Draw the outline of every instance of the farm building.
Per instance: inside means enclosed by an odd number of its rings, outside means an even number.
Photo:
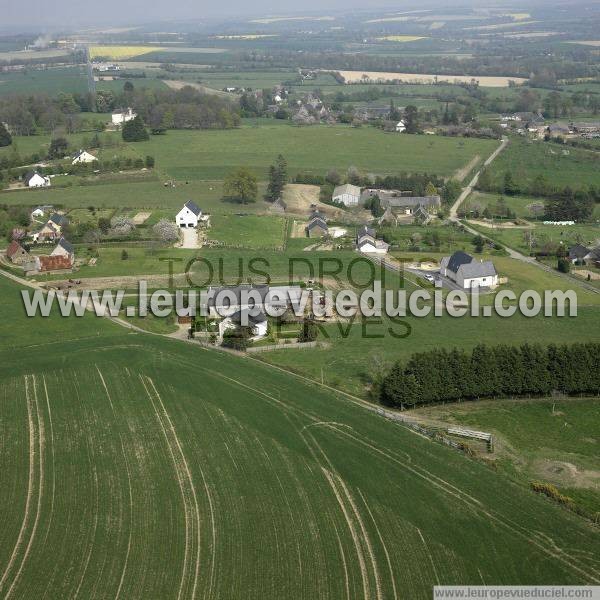
[[[98,160],[94,155],[93,155],[84,150],[81,150],[75,154],[72,161],[72,165],[79,164],[88,164]]]
[[[236,330],[241,327],[250,327],[253,337],[263,337],[267,334],[268,322],[265,314],[261,311],[258,312],[245,309],[237,311],[230,316],[222,320],[219,324],[219,334],[222,339],[226,331]]]
[[[462,288],[467,289],[479,287],[494,287],[498,285],[498,275],[496,270],[492,261],[478,261],[473,257],[462,251],[457,251],[452,256],[442,258],[440,265],[440,273],[455,283]]]
[[[175,219],[178,226],[182,228],[193,228],[197,227],[200,220],[202,220],[202,210],[192,201],[188,201],[177,214]]]
[[[73,245],[62,237],[61,237],[57,245],[53,251],[52,250],[51,256],[61,256],[67,258],[70,262],[71,266],[73,265],[75,257]]]
[[[361,195],[361,203],[365,202],[369,199],[378,196],[381,202],[381,206],[385,211],[389,208],[392,212],[409,215],[414,214],[420,206],[425,212],[435,212],[441,205],[441,199],[439,195],[425,196],[403,196],[401,191],[393,190],[365,189]]]
[[[357,206],[361,197],[361,189],[357,186],[349,184],[346,184],[335,187],[332,196],[332,201],[343,204],[346,206]]]
[[[13,240],[6,250],[6,256],[13,264],[23,265],[31,260],[31,255],[15,240]]]
[[[23,179],[26,186],[30,188],[49,187],[51,184],[49,177],[44,176],[40,175],[37,171],[31,171],[26,173]]]
[[[68,257],[56,255],[40,255],[42,256],[35,256],[36,270],[40,272],[56,271],[61,270],[70,270],[72,267],[72,263]]]
[[[574,264],[579,262],[583,262],[586,256],[590,253],[590,249],[580,244],[576,244],[576,245],[569,248],[568,256],[570,261]]]
[[[126,109],[128,110],[124,110],[113,112],[111,116],[112,124],[116,126],[120,126],[127,122],[132,120],[136,118],[137,114],[130,108]]]
[[[308,237],[322,237],[328,234],[328,227],[326,222],[326,218],[322,214],[316,211],[310,215],[306,228],[306,233]]]

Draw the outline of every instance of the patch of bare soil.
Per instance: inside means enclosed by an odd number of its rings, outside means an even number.
[[[596,470],[581,469],[569,462],[541,459],[534,462],[532,466],[533,470],[542,478],[556,484],[568,487],[576,487],[600,490],[600,471]]]
[[[133,218],[133,223],[136,225],[141,225],[150,217],[152,213],[150,212],[138,212]]]
[[[315,205],[321,213],[325,214],[329,218],[338,218],[345,214],[342,210],[320,202],[319,198],[320,190],[319,186],[303,184],[287,184],[283,193],[283,200],[287,206],[287,212],[296,214],[307,215],[310,213],[312,205]]]
[[[466,222],[472,224],[477,225],[492,229],[531,229],[536,227],[530,223],[526,225],[524,224],[516,224],[512,222],[508,222],[498,223],[492,221],[471,219]]]

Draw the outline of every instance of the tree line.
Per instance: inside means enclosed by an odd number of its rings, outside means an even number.
[[[595,203],[600,202],[600,187],[591,185],[586,188],[574,189],[569,186],[561,188],[549,183],[543,174],[538,174],[530,183],[519,181],[515,178],[510,170],[505,172],[500,179],[494,179],[488,169],[482,171],[476,185],[477,189],[487,192],[496,192],[510,196],[524,195],[544,198],[545,217],[550,220],[565,220],[586,221],[591,218],[594,210]]]
[[[483,344],[478,345],[470,352],[455,348],[451,350],[439,349],[415,354],[405,363],[397,362],[383,378],[379,387],[379,399],[382,404],[403,409],[434,403],[489,398],[531,396],[543,396],[555,391],[567,394],[600,394],[600,343],[577,343],[558,345],[554,344],[544,347],[538,344],[524,344],[520,346],[499,345],[491,347]]]

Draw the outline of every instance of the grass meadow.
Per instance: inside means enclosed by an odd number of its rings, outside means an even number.
[[[18,597],[120,596],[128,598],[245,598],[249,600],[398,597],[400,592],[418,600],[430,598],[433,585],[492,581],[498,584],[593,584],[600,580],[595,558],[600,550],[597,534],[588,523],[475,460],[409,432],[341,395],[251,360],[209,351],[176,341],[122,330],[102,321],[94,338],[73,340],[45,320],[24,320],[11,300],[0,305],[0,317],[19,347],[2,346],[0,353],[0,466],[2,470],[0,548],[1,592]],[[19,292],[14,284],[2,282],[4,299]]]
[[[158,166],[172,177],[181,180],[221,180],[232,168],[247,166],[262,180],[266,180],[268,169],[279,153],[288,161],[288,169],[291,175],[304,171],[322,175],[332,167],[344,172],[352,165],[366,172],[389,174],[404,172],[428,172],[449,177],[469,163],[477,154],[484,160],[498,144],[494,141],[471,139],[463,140],[439,137],[386,134],[374,128],[352,128],[348,126],[327,126],[297,127],[272,121],[271,124],[255,127],[248,125],[237,129],[222,131],[171,131],[165,136],[153,136],[149,141],[136,144],[138,152],[155,156]]]
[[[559,145],[520,139],[513,139],[506,149],[499,155],[490,168],[490,172],[495,183],[500,185],[505,172],[510,170],[516,183],[530,185],[538,175],[542,174],[550,185],[561,187],[570,186],[575,189],[598,184],[598,172],[600,168],[600,153],[581,149],[567,147],[563,148]]]
[[[496,439],[495,446],[496,462],[505,473],[516,476],[525,482],[540,480],[551,482],[592,514],[600,512],[600,490],[597,485],[597,465],[598,424],[600,417],[600,403],[597,398],[555,398],[548,399],[485,401],[418,409],[415,414],[421,415],[451,424],[459,424],[469,428],[493,432]]]
[[[53,67],[45,69],[26,69],[21,71],[0,73],[0,95],[13,94],[26,94],[39,93],[41,89],[51,97],[61,92],[70,93],[83,93],[87,91],[87,75],[85,66],[78,65],[70,67]]]

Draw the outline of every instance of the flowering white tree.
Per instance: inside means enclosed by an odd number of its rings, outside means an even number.
[[[111,220],[111,228],[109,232],[110,234],[120,236],[126,236],[131,234],[135,229],[135,225],[132,219],[124,216],[117,216]]]
[[[153,230],[155,234],[161,241],[166,242],[170,242],[175,241],[179,239],[179,229],[177,225],[173,222],[166,219],[161,219],[154,225]]]

